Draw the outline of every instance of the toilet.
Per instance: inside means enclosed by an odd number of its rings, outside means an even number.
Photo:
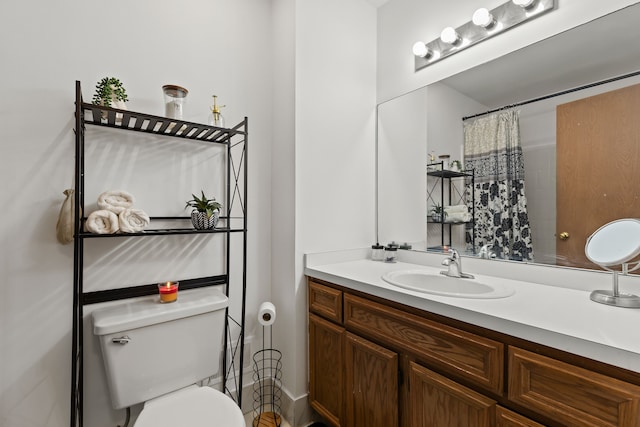
[[[202,380],[218,374],[221,362],[225,322],[225,311],[229,299],[217,288],[203,288],[180,292],[178,301],[162,305],[155,296],[127,302],[96,310],[92,314],[93,332],[99,339],[113,409],[120,409],[143,403],[143,408],[133,427],[192,427],[210,425],[230,427],[246,427],[242,411],[229,396],[211,387],[197,385]]]

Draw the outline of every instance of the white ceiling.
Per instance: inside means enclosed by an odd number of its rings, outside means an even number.
[[[584,85],[618,75],[640,70],[640,4],[636,4],[578,27],[446,79],[442,82],[492,109],[567,89]]]

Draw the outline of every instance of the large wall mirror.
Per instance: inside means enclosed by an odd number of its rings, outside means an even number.
[[[381,104],[378,108],[378,236],[381,243],[393,241],[411,243],[414,250],[441,250],[449,245],[470,256],[586,268],[597,268],[583,256],[586,238],[604,223],[623,217],[640,217],[640,74],[640,25],[640,2],[630,6],[497,59]],[[524,250],[502,250],[494,246],[479,227],[483,199],[503,190],[496,187],[484,194],[476,192],[473,202],[469,178],[459,178],[457,173],[429,173],[427,165],[445,155],[451,160],[461,160],[464,171],[472,168],[476,187],[483,179],[481,169],[487,165],[473,159],[478,155],[470,148],[473,136],[465,135],[475,122],[492,116],[504,121],[504,116],[516,116],[522,156],[518,160],[524,171],[523,181],[526,209],[522,225],[505,239],[515,239],[528,247]],[[466,205],[473,215],[473,221],[445,224],[431,216],[434,206],[441,203],[446,206]],[[482,221],[497,222],[503,228],[514,223],[494,215]],[[465,199],[455,199],[461,193]]]

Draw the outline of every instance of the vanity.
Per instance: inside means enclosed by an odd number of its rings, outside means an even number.
[[[440,274],[439,256],[401,251],[398,264],[371,261],[364,250],[325,254],[307,254],[305,272],[308,282],[310,405],[332,426],[639,426],[640,422],[640,334],[635,327],[640,324],[640,311],[602,305],[589,300],[589,285],[584,288],[534,283],[508,277],[495,277],[483,272],[475,276],[478,281],[514,290],[513,294],[491,298],[456,297],[418,292],[385,282],[381,277],[392,272],[421,270],[431,274]],[[519,266],[519,277],[533,278],[521,270],[527,266]],[[553,269],[552,275],[562,278],[563,269]],[[478,265],[471,264],[470,273],[476,273]]]

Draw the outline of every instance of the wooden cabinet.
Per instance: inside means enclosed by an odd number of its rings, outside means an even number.
[[[496,401],[482,395],[426,368],[411,361],[410,366],[409,418],[411,427],[454,426],[477,427],[489,427],[494,426]]]
[[[368,295],[314,279],[309,279],[310,399],[312,407],[332,426],[367,427],[494,426],[498,427],[583,426],[640,427],[640,375],[574,355]]]

